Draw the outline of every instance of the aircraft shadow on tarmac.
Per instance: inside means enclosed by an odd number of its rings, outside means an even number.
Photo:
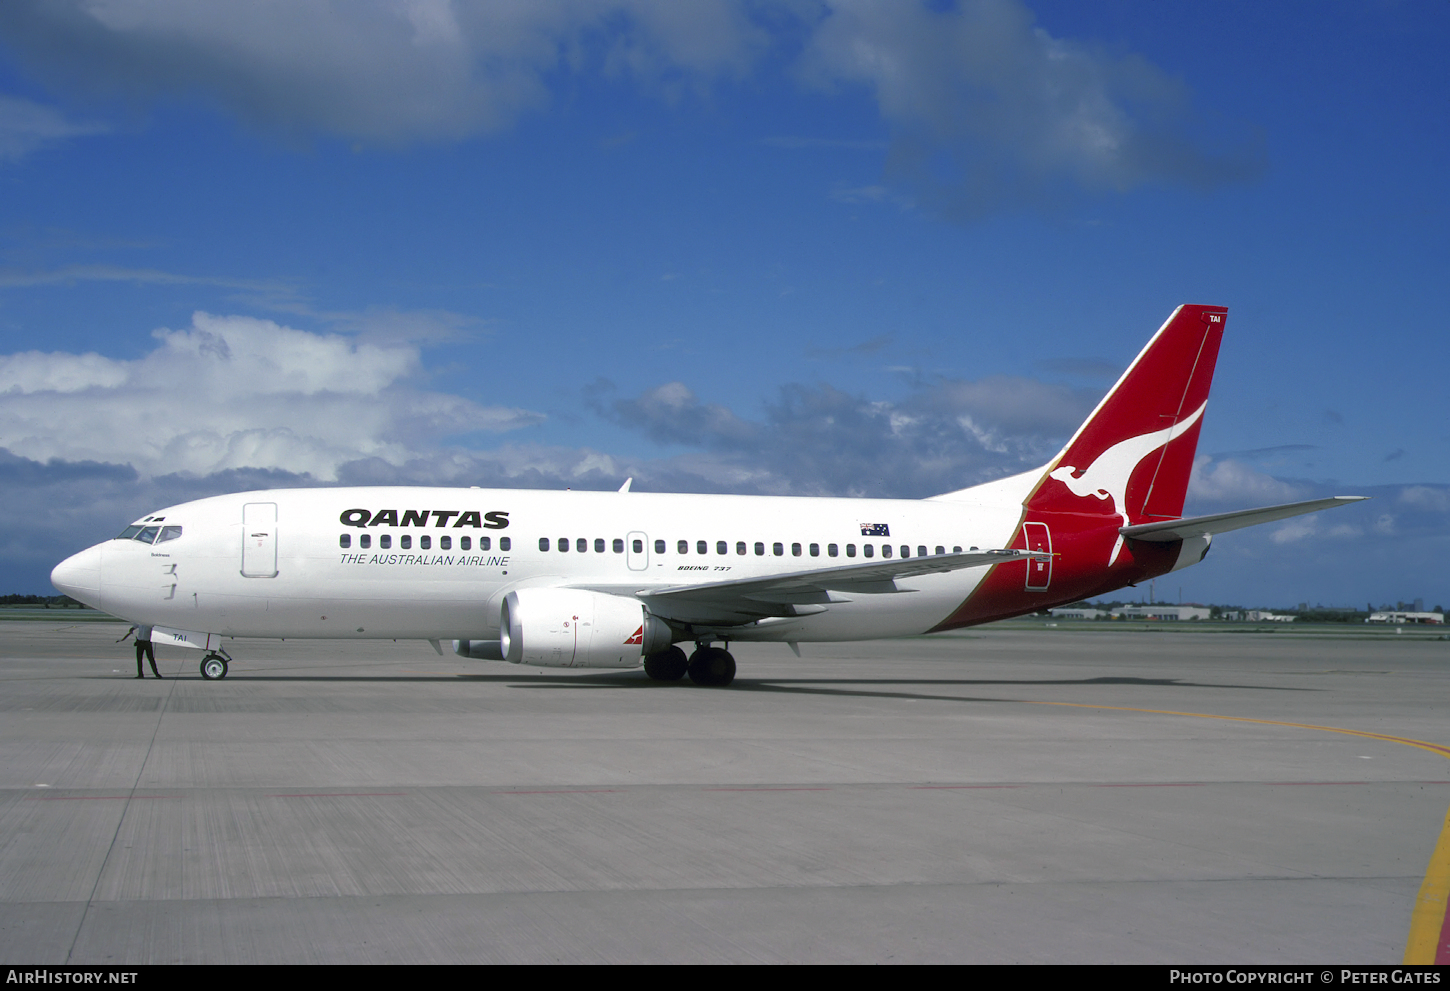
[[[1075,679],[988,679],[858,678],[737,678],[726,691],[832,696],[954,701],[1004,701],[999,698],[976,698],[960,695],[930,694],[885,690],[885,687],[933,686],[938,688],[1009,686],[1029,688],[1054,686],[1176,688],[1292,692],[1316,692],[1321,688],[1193,682],[1172,678],[1143,678],[1118,676]],[[686,690],[695,687],[686,682],[676,683],[648,680],[638,671],[612,671],[587,674],[538,674],[502,673],[496,674],[340,675],[251,672],[234,679],[238,682],[305,683],[496,683],[516,688],[542,690]],[[845,687],[859,685],[883,686],[876,689]]]
[[[795,678],[779,679],[737,678],[727,690],[766,693],[923,700],[964,701],[1003,701],[1003,699],[844,687],[857,685],[963,687],[1009,686],[1032,687],[1059,686],[1129,686],[1301,692],[1321,689],[1277,686],[1197,683],[1169,678],[1100,677],[1083,679],[1002,680],[970,679],[872,678]],[[567,677],[545,675],[526,680],[489,675],[463,677],[510,682],[511,687],[541,690],[576,689],[614,689],[669,688],[670,684],[611,673],[603,676]]]

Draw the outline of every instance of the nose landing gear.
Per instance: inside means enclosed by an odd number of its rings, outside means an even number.
[[[206,680],[221,680],[227,676],[230,657],[221,651],[213,651],[205,656],[201,662],[200,668],[201,676]]]

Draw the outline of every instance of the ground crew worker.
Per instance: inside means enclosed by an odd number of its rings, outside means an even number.
[[[151,626],[136,628],[135,648],[136,652],[137,674],[138,679],[144,678],[142,662],[144,657],[149,660],[150,666],[154,676],[158,679],[162,678],[158,671],[154,654],[153,644],[150,639]]]

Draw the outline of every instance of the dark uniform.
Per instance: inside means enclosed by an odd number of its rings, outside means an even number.
[[[158,671],[154,654],[153,644],[149,638],[150,634],[150,627],[138,631],[135,643],[137,670],[137,678],[144,678],[142,662],[144,657],[149,660],[150,666],[154,676],[158,679],[162,677]]]

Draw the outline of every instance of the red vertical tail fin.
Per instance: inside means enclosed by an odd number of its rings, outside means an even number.
[[[1180,517],[1226,318],[1226,307],[1183,305],[1172,314],[1055,459],[1026,504],[1028,511],[1118,516],[1124,525]]]
[[[933,628],[933,632],[1021,614],[1048,605],[1088,598],[1170,571],[1178,565],[1182,544],[1125,540],[1119,528],[1139,523],[1180,518],[1226,318],[1226,308],[1185,304],[1175,310],[1059,454],[1043,471],[1023,503],[1023,513],[1007,547],[1047,551],[1052,558],[998,565],[951,615]]]

